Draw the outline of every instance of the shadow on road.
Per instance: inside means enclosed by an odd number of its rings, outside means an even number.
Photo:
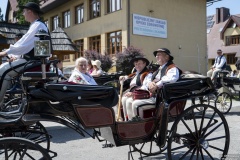
[[[69,141],[76,140],[84,139],[89,138],[91,138],[88,134],[84,133],[85,137],[84,137],[74,130],[70,128],[63,126],[49,126],[51,127],[46,127],[46,128],[48,132],[52,137],[51,142],[56,143],[65,143]],[[93,131],[90,129],[89,129],[86,130],[91,136]]]

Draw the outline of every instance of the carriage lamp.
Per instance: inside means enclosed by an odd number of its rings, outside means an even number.
[[[50,57],[50,41],[48,40],[38,40],[40,41],[35,41],[34,54],[35,57]]]
[[[49,35],[45,30],[41,29],[35,34],[35,37],[39,37],[40,40],[34,42],[34,56],[37,57],[50,57],[51,53],[50,52],[50,40]]]
[[[39,37],[39,40],[34,42],[34,57],[39,58],[40,58],[42,65],[41,63],[42,73],[42,79],[46,79],[46,58],[51,56],[50,49],[50,39],[49,41],[50,37],[49,35],[45,30],[41,29],[35,34],[35,37]]]

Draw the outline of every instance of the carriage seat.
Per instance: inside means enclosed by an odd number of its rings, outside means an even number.
[[[137,115],[143,119],[149,118],[154,116],[156,113],[156,108],[155,103],[150,104],[150,103],[148,104],[144,104],[137,107]],[[184,109],[186,104],[186,100],[179,100],[181,101],[176,101],[172,102],[169,106],[169,116],[174,117],[179,116],[177,115],[181,114]]]
[[[25,72],[21,75],[23,76],[21,77],[23,81],[34,81],[43,80],[42,77],[42,72]],[[58,75],[56,73],[50,72],[46,72],[46,80],[58,80]]]
[[[38,89],[30,91],[30,95],[35,98],[48,100],[53,101],[66,101],[74,103],[86,103],[92,103],[96,104],[97,103],[102,105],[105,107],[112,107],[116,105],[118,101],[118,95],[116,91],[113,87],[100,86],[96,85],[92,85],[72,84],[48,84],[43,88]]]

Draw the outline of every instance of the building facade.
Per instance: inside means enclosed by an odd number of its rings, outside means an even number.
[[[41,8],[44,13],[43,18],[51,32],[59,26],[63,28],[64,30],[72,40],[78,46],[79,52],[75,57],[65,57],[71,61],[64,64],[69,65],[74,63],[74,59],[79,56],[83,55],[84,50],[95,50],[103,54],[108,54],[114,56],[118,53],[123,51],[125,47],[133,46],[142,50],[149,60],[156,61],[152,53],[156,49],[163,47],[170,49],[174,58],[175,63],[184,70],[194,70],[206,75],[207,67],[207,55],[206,22],[206,3],[216,2],[212,0],[183,0],[179,1],[173,0],[93,0],[46,0],[41,2]]]
[[[220,8],[216,8],[216,14],[207,17],[207,38],[209,66],[210,67],[214,62],[215,58],[217,55],[217,50],[220,49],[224,52],[223,53],[227,60],[227,64],[230,65],[231,69],[234,70],[236,69],[235,63],[240,56],[240,15],[230,15],[230,11],[228,8],[222,7]]]

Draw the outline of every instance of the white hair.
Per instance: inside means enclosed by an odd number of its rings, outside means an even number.
[[[75,66],[78,66],[79,62],[86,62],[87,63],[88,62],[86,58],[82,57],[78,57],[80,58],[76,59],[75,64]]]

